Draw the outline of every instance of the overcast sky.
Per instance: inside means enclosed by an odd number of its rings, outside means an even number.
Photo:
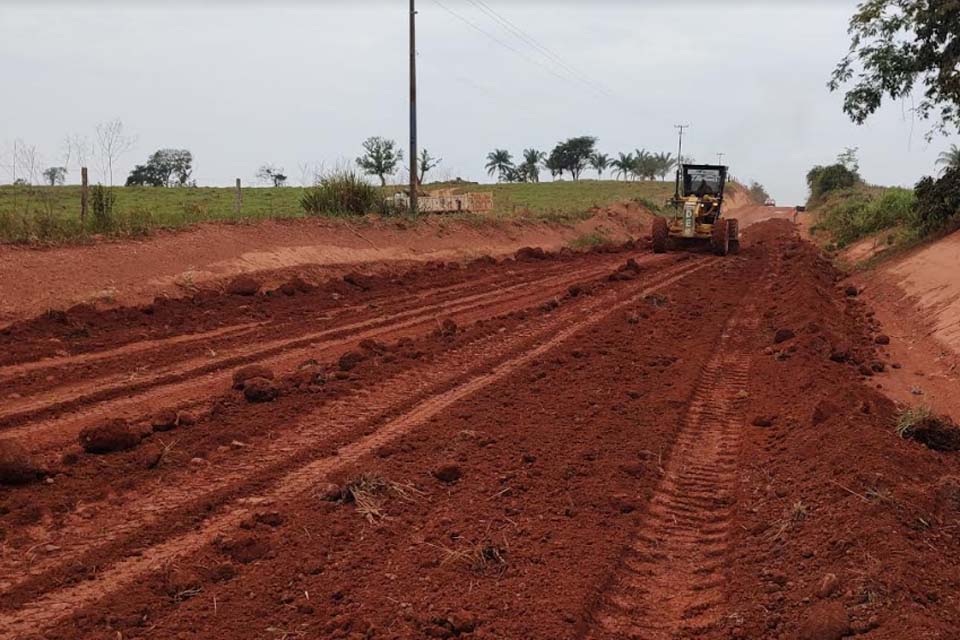
[[[671,1],[418,0],[420,143],[444,161],[435,176],[485,180],[484,157],[494,147],[508,148],[517,156],[526,146],[549,150],[558,140],[577,135],[596,135],[601,151],[676,151],[675,123],[691,124],[684,150],[701,162],[715,162],[720,151],[738,179],[759,179],[783,204],[805,199],[804,173],[814,164],[831,162],[845,146],[860,146],[862,174],[873,183],[909,185],[934,169],[934,159],[952,141],[923,139],[929,125],[912,119],[909,104],[890,104],[864,128],[851,124],[841,111],[842,97],[825,89],[831,70],[848,46],[846,27],[857,0]],[[137,143],[120,161],[115,181],[122,182],[128,170],[159,147],[188,147],[195,156],[195,177],[201,185],[230,185],[237,176],[250,183],[258,166],[268,161],[285,168],[293,184],[300,182],[299,164],[353,162],[365,137],[378,134],[405,143],[408,137],[407,4],[405,0],[266,2],[58,2],[0,0],[0,76],[5,84],[0,109],[0,153],[8,158],[15,138],[37,147],[46,165],[61,164],[62,139],[70,133],[92,137],[96,123],[120,118]],[[480,8],[490,8],[529,38],[524,41]]]

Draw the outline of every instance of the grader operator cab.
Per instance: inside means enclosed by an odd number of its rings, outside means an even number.
[[[664,253],[672,246],[682,243],[709,243],[712,250],[716,255],[724,256],[730,253],[738,253],[740,248],[738,220],[723,218],[723,205],[727,171],[727,166],[683,164],[678,170],[675,196],[667,203],[673,208],[666,217],[657,217],[654,221],[652,233],[653,248],[655,253]]]

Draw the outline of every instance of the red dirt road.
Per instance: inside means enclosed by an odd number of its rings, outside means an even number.
[[[422,268],[341,279],[246,297],[204,291],[188,299],[103,311],[81,308],[11,325],[0,333],[0,439],[16,439],[35,456],[44,473],[35,483],[0,488],[0,638],[590,638],[956,638],[960,632],[960,461],[895,435],[895,407],[874,387],[885,378],[873,336],[881,329],[860,298],[845,295],[833,268],[783,220],[750,227],[741,256],[654,255],[645,247]],[[85,453],[75,445],[81,429],[124,417],[142,439],[134,449],[106,454]],[[278,398],[253,404],[230,386],[234,370],[261,363],[275,371]],[[174,425],[156,418],[171,408],[191,417]]]

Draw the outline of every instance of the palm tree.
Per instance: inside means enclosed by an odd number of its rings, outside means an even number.
[[[617,159],[613,160],[610,164],[611,167],[616,170],[615,175],[625,178],[632,173],[635,165],[635,159],[632,153],[626,154],[620,152]]]
[[[496,172],[498,175],[498,180],[502,180],[509,170],[514,168],[512,157],[508,150],[496,149],[487,155],[487,163],[484,167],[487,169],[488,175],[493,176]]]
[[[523,151],[524,161],[521,168],[526,179],[532,182],[539,183],[539,172],[540,166],[547,158],[546,153],[532,148],[528,148]]]
[[[960,148],[955,144],[951,144],[950,149],[941,153],[936,162],[937,165],[943,165],[941,172],[952,169],[960,168]]]
[[[656,163],[654,155],[644,149],[636,150],[636,157],[633,171],[635,175],[641,179],[654,179],[656,170]]]
[[[656,175],[662,180],[664,180],[667,174],[673,169],[676,164],[676,160],[673,158],[672,154],[668,152],[669,153],[659,153],[654,155],[656,166]]]
[[[598,179],[602,178],[603,171],[610,166],[610,160],[608,155],[596,152],[589,157],[590,166],[598,172]]]

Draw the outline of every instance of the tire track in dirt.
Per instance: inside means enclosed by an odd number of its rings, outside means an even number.
[[[72,442],[84,427],[108,416],[124,415],[130,419],[145,417],[163,408],[191,409],[228,388],[233,368],[255,362],[277,369],[294,368],[300,361],[339,349],[344,350],[365,339],[375,339],[399,332],[411,333],[416,327],[433,326],[439,314],[463,320],[482,312],[486,316],[494,310],[507,311],[525,307],[563,291],[571,284],[590,280],[608,273],[613,265],[623,260],[620,256],[616,261],[586,270],[518,284],[496,290],[423,307],[384,318],[379,317],[294,338],[279,340],[265,347],[249,349],[241,354],[191,368],[197,361],[183,363],[188,368],[157,376],[152,380],[122,384],[69,400],[34,399],[40,406],[29,410],[0,416],[0,426],[7,424],[3,437],[24,439],[34,453],[60,448]],[[642,263],[660,261],[656,256],[643,256],[638,261]],[[70,413],[62,418],[42,420],[51,413]]]
[[[580,636],[586,640],[608,638],[644,640],[671,640],[697,637],[710,631],[722,617],[724,598],[724,567],[728,553],[735,499],[739,447],[743,425],[743,406],[751,359],[748,347],[758,326],[754,308],[739,310],[727,323],[715,352],[702,370],[680,433],[664,469],[662,479],[652,499],[640,531],[628,549],[597,611],[592,614],[593,626]]]
[[[207,331],[132,342],[117,347],[68,355],[49,357],[42,359],[0,366],[0,382],[5,388],[16,383],[17,379],[30,372],[50,370],[55,373],[65,367],[80,364],[91,364],[131,355],[168,350],[170,346],[208,340],[212,338],[227,338],[234,339],[239,335],[269,325],[270,331],[277,332],[297,323],[286,321],[277,322],[267,321],[231,325]],[[463,282],[428,289],[397,297],[396,292],[387,292],[363,303],[328,309],[322,320],[331,320],[349,316],[383,302],[401,308],[434,296],[438,297],[468,290],[495,286],[509,278],[542,278],[563,270],[569,265],[552,265],[552,268],[544,268],[533,273],[519,273],[511,269],[507,275],[499,272]]]
[[[428,379],[421,371],[417,377],[419,387],[428,391],[426,398],[401,414],[390,419],[366,435],[340,448],[336,455],[306,460],[304,464],[287,471],[264,486],[263,479],[251,486],[251,490],[263,489],[261,495],[238,497],[214,512],[199,525],[145,549],[138,548],[135,555],[122,554],[120,560],[106,567],[91,580],[45,593],[31,602],[21,603],[12,611],[8,610],[0,614],[0,634],[13,637],[26,632],[41,633],[153,570],[199,550],[218,536],[235,528],[249,514],[248,506],[267,504],[304,495],[327,476],[403,434],[462,399],[501,379],[614,313],[715,263],[714,258],[684,263],[652,276],[648,282],[635,283],[632,288],[641,290],[624,296],[616,290],[607,295],[571,306],[567,312],[547,319],[541,327],[527,327],[511,340],[500,340],[499,348],[484,344],[477,345],[478,352],[466,352],[464,360],[474,373],[442,393],[430,393]],[[317,416],[310,416],[299,425],[307,427],[297,435],[300,445],[309,448],[316,438]],[[362,407],[361,411],[382,412],[386,407],[377,407],[373,396],[369,407]],[[288,457],[298,442],[283,442]],[[258,464],[248,472],[256,479],[263,468]],[[477,371],[477,364],[480,353],[488,356]],[[345,415],[347,423],[355,423],[355,416]]]

